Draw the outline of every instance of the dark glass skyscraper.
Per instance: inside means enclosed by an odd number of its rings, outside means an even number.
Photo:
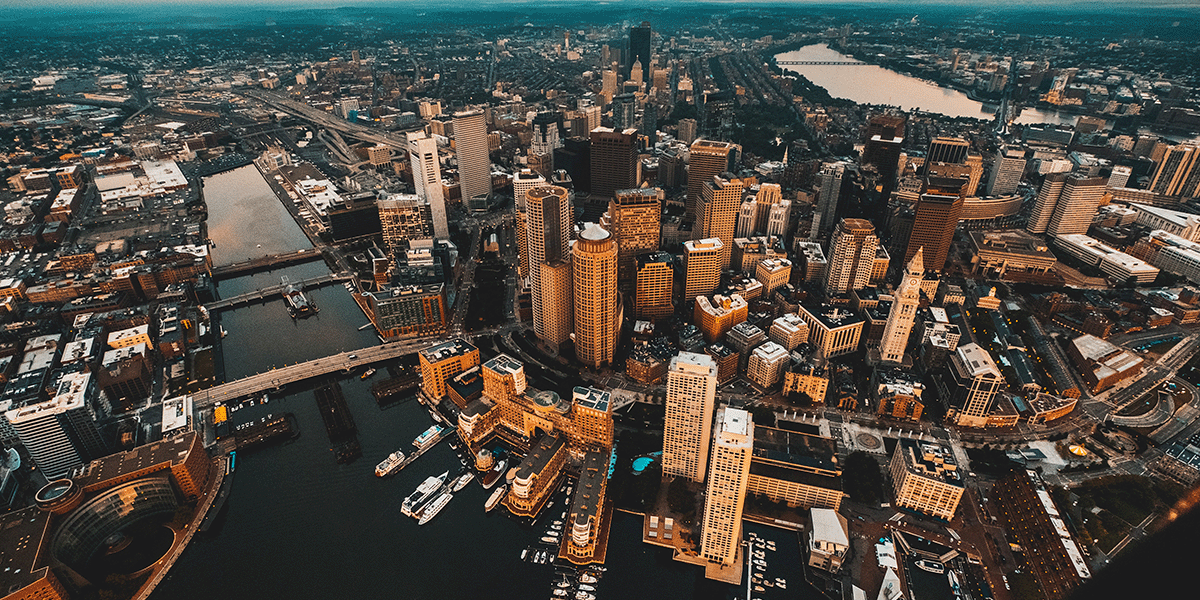
[[[640,26],[631,27],[629,37],[629,49],[627,53],[624,76],[628,78],[634,62],[640,61],[643,69],[643,81],[649,83],[651,76],[650,60],[651,56],[651,24],[645,20]]]

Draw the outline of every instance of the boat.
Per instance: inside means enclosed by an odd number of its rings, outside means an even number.
[[[407,516],[414,516],[417,511],[426,503],[435,497],[436,493],[442,489],[448,476],[448,471],[439,476],[430,476],[411,494],[405,499],[402,505],[401,512]]]
[[[420,526],[426,524],[434,518],[449,502],[454,495],[449,491],[445,491],[428,505],[424,509],[421,513],[418,523]]]
[[[914,560],[914,564],[919,568],[925,571],[935,574],[942,574],[945,572],[945,568],[942,563],[935,561],[922,559]]]
[[[373,376],[376,372],[376,368],[370,368],[359,377],[363,380],[368,379]]]
[[[595,583],[599,580],[595,577],[586,573],[584,573],[580,578],[581,583]]]
[[[419,449],[423,449],[434,442],[443,429],[440,425],[433,425],[413,440],[412,444]]]
[[[452,490],[456,492],[460,491],[468,485],[474,478],[474,473],[467,472],[458,477],[453,486]]]
[[[507,459],[501,459],[487,472],[481,477],[481,483],[485,489],[490,489],[498,481],[503,477],[507,464]]]
[[[405,456],[403,452],[398,450],[387,457],[380,463],[377,466],[375,473],[378,477],[385,477],[396,472],[404,460]]]
[[[314,315],[319,309],[305,295],[301,289],[294,284],[290,284],[285,276],[280,282],[284,287],[282,294],[286,301],[289,314],[294,318],[304,318]]]
[[[541,539],[542,542],[549,543],[557,543],[557,540],[558,541],[556,537],[547,536],[543,536]]]
[[[489,512],[495,508],[500,502],[507,490],[507,485],[503,485],[496,489],[485,503],[485,511]]]

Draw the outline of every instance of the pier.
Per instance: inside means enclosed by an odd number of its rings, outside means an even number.
[[[442,441],[456,432],[456,428],[452,426],[443,426],[443,430],[435,436],[434,440],[410,454],[406,454],[404,458],[396,469],[396,473],[404,469],[430,449],[438,445]]]
[[[291,252],[265,256],[227,265],[212,268],[212,277],[217,280],[227,279],[256,272],[270,270],[276,268],[309,262],[323,257],[323,253],[318,248],[307,248]]]
[[[273,297],[282,298],[283,292],[288,285],[280,284],[237,295],[227,299],[218,300],[204,305],[204,307],[209,313],[232,308]],[[326,285],[331,283],[349,281],[353,279],[353,275],[346,273],[326,275],[289,283],[301,289]]]

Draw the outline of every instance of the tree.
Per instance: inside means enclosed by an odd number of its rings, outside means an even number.
[[[691,491],[685,478],[679,477],[675,477],[668,486],[667,497],[668,506],[672,512],[679,514],[683,519],[689,519],[694,516],[695,508],[695,498]]]
[[[843,482],[845,490],[853,500],[866,504],[878,504],[883,497],[883,475],[877,462],[868,454],[858,450],[847,457],[843,470]]]

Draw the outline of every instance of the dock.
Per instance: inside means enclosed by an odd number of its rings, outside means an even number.
[[[291,413],[286,413],[280,416],[265,418],[259,421],[235,430],[234,434],[235,446],[238,450],[249,450],[265,444],[277,438],[282,437],[295,438],[298,434],[298,429],[295,424],[295,416]]]
[[[434,441],[410,454],[407,454],[395,471],[397,473],[405,468],[412,463],[430,449],[436,446],[443,440],[456,432],[456,427],[443,427],[442,431],[435,437]]]
[[[412,373],[383,380],[372,385],[370,390],[377,402],[383,402],[393,395],[414,390],[418,387],[421,382],[421,377],[419,373]]]
[[[335,381],[319,387],[315,391],[316,400],[326,427],[329,440],[334,443],[340,443],[346,441],[357,433],[356,425],[346,403],[339,384]]]

